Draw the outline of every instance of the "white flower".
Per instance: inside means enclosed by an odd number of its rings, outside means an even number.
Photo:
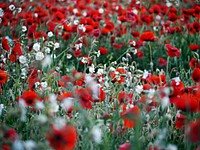
[[[143,86],[141,85],[137,85],[135,90],[139,95],[143,90]]]
[[[179,77],[176,77],[172,79],[176,82],[177,87],[179,85],[181,80],[180,79]]]
[[[154,26],[153,29],[155,31],[159,31],[159,27],[158,26]]]
[[[161,101],[162,108],[166,108],[169,104],[170,102],[169,101],[169,97],[166,96],[162,98]]]
[[[95,68],[93,63],[89,68],[89,72],[92,73],[96,72],[95,71]]]
[[[67,98],[65,98],[62,102],[61,106],[63,110],[68,111],[73,105],[73,98],[71,97]]]
[[[2,104],[0,104],[0,117],[4,108],[4,105]]]
[[[103,14],[104,13],[104,9],[102,8],[101,8],[98,10],[100,14]]]
[[[35,105],[35,108],[39,110],[41,110],[45,108],[44,104],[42,103],[44,102],[37,101]]]
[[[169,144],[166,149],[167,150],[178,150],[177,146],[172,144]]]
[[[79,20],[74,20],[74,25],[78,25],[79,24]]]
[[[24,147],[22,141],[17,139],[18,140],[15,140],[12,146],[12,149],[15,150],[24,150]]]
[[[35,87],[38,88],[40,84],[40,82],[35,82]]]
[[[142,78],[146,79],[148,76],[149,72],[146,70],[144,70],[143,77]]]
[[[46,88],[48,85],[46,81],[45,82],[41,82],[41,84],[42,88]]]
[[[15,7],[12,3],[9,7],[9,8],[11,11],[15,10]]]
[[[22,26],[22,32],[26,32],[27,31],[27,27],[26,26]]]
[[[85,78],[86,86],[90,88],[88,89],[91,89],[93,96],[93,98],[98,99],[99,91],[99,87],[97,83],[94,79],[94,78],[89,75],[86,75]]]
[[[67,59],[71,59],[72,57],[72,55],[71,54],[67,54]]]
[[[50,94],[49,97],[49,103],[50,101],[49,108],[49,113],[54,113],[58,111],[59,107],[57,103],[56,98],[57,98],[55,94]]]
[[[22,9],[23,8],[16,8],[18,9],[18,13],[21,13]]]
[[[109,71],[115,71],[115,68],[114,67],[110,67]]]
[[[26,57],[22,55],[19,57],[19,61],[21,64],[25,64],[27,61]]]
[[[60,45],[57,41],[54,45],[54,49],[56,49],[60,47]]]
[[[131,45],[136,46],[136,42],[134,40],[130,42]]]
[[[155,93],[155,89],[149,89],[148,94],[148,98],[152,98],[153,97]]]
[[[58,130],[63,128],[64,126],[65,128],[66,122],[64,118],[56,118],[54,124],[53,125],[55,129],[59,129]]]
[[[76,44],[73,46],[77,49],[75,50],[81,49],[83,44],[81,43],[77,44]]]
[[[156,20],[161,20],[161,16],[160,15],[156,15]]]
[[[173,4],[169,2],[167,2],[166,5],[167,7],[171,7]]]
[[[76,14],[78,13],[78,9],[74,8],[76,9],[73,9],[73,13]]]
[[[83,16],[87,16],[87,12],[85,10],[82,14]]]
[[[84,33],[86,30],[86,29],[84,25],[82,24],[78,26],[78,29],[82,30]]]
[[[28,140],[24,142],[24,146],[26,150],[32,150],[36,148],[36,143],[32,140]]]
[[[40,43],[34,43],[33,48],[34,51],[38,52],[40,49]]]
[[[81,62],[85,64],[88,62],[88,58],[84,57],[83,56]]]
[[[92,136],[94,141],[97,143],[101,143],[102,136],[102,132],[100,128],[101,127],[95,126],[94,126],[91,131]]]
[[[51,32],[48,32],[47,36],[48,34],[48,37],[52,37],[53,36],[53,32],[49,31]]]
[[[1,7],[0,9],[0,17],[3,17],[4,13],[3,9]]]
[[[19,107],[21,110],[21,119],[20,117],[21,121],[26,121],[26,104],[24,100],[22,99],[20,99],[19,102]]]
[[[34,15],[37,19],[38,17],[38,13],[34,13]]]
[[[132,12],[137,15],[138,14],[138,10],[137,9],[133,9]]]
[[[44,59],[42,63],[42,66],[43,68],[49,66],[51,64],[52,60],[51,56],[47,55]]]
[[[44,49],[45,53],[49,54],[51,51],[52,50],[48,47],[45,47]]]
[[[37,121],[43,124],[46,123],[48,119],[47,118],[45,115],[40,114],[39,116],[38,114]]]
[[[104,70],[102,69],[98,69],[97,71],[97,75],[102,75],[104,72]]]
[[[44,58],[44,54],[41,52],[37,52],[35,56],[35,59],[38,60],[42,60]]]

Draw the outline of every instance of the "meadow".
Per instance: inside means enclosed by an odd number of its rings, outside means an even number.
[[[9,0],[2,0],[0,4],[0,149],[5,150],[108,150],[200,150],[200,57],[200,2],[196,0],[97,0]]]

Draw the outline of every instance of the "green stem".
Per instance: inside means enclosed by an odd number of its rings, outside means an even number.
[[[148,42],[148,44],[150,52],[150,57],[149,55],[150,59],[150,64],[152,74],[153,72],[153,54],[150,42]]]

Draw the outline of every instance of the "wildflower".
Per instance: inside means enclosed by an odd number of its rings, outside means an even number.
[[[200,82],[200,69],[199,68],[195,68],[192,73],[192,80],[195,82]]]
[[[166,66],[167,65],[167,61],[163,58],[159,58],[158,62],[159,64],[159,66]]]
[[[80,89],[75,89],[75,92],[79,99],[80,103],[80,105],[83,107],[81,108],[85,108],[92,109],[92,103],[90,102],[94,102],[94,100],[90,94],[89,90],[82,88],[78,88]]]
[[[121,116],[124,122],[124,126],[128,128],[134,128],[140,119],[141,113],[140,108],[137,106],[135,106],[129,109],[124,112],[121,113]]]
[[[121,145],[120,144],[119,150],[131,150],[131,144],[129,143],[125,143]]]
[[[26,26],[22,26],[22,32],[26,32],[27,31],[27,27]]]
[[[197,51],[199,49],[199,45],[195,44],[190,44],[189,48],[190,48],[191,51]]]
[[[180,53],[181,54],[179,49],[169,44],[166,44],[165,46],[167,50],[167,55],[171,57],[180,57]]]
[[[6,83],[7,79],[8,79],[7,74],[5,71],[1,70],[0,71],[0,84],[2,84]]]
[[[100,47],[100,49],[99,47],[100,52],[101,55],[105,55],[109,52],[108,51],[106,48],[102,47]]]
[[[49,141],[49,145],[56,150],[71,150],[75,148],[78,138],[77,137],[77,133],[75,127],[74,127],[70,125],[65,125],[63,128],[57,129],[53,126],[52,125],[50,133],[47,134],[47,140]]]
[[[51,32],[48,32],[47,36],[49,37],[53,37],[53,32],[49,31]]]
[[[37,52],[40,50],[40,43],[35,43],[33,46],[33,50]]]
[[[36,61],[37,59],[38,61],[43,59],[44,58],[44,54],[41,52],[37,52],[35,57]]]
[[[102,133],[101,129],[97,126],[94,126],[91,131],[92,136],[93,140],[97,143],[101,143]]]
[[[3,17],[4,16],[4,12],[2,8],[0,8],[0,17]]]
[[[177,108],[178,109],[182,110],[183,111],[187,111],[194,112],[198,111],[199,107],[198,101],[197,97],[194,94],[184,93],[182,94],[181,95],[176,97],[177,98],[174,98],[173,102]]]
[[[183,128],[186,123],[186,119],[187,119],[185,115],[183,115],[178,112],[176,115],[176,119],[175,124],[176,128],[179,129]]]
[[[187,129],[186,132],[186,137],[193,143],[199,143],[200,141],[200,119],[198,119],[194,121],[189,124]]]
[[[3,37],[5,38],[2,38],[2,46],[4,50],[9,51],[10,49],[9,43],[7,38]]]
[[[47,55],[44,59],[42,63],[42,67],[44,68],[45,67],[50,66],[50,65],[52,61],[52,60],[51,56]]]
[[[25,64],[27,61],[26,57],[22,55],[19,57],[19,61],[21,64]]]
[[[24,91],[22,95],[23,96],[18,97],[18,100],[24,100],[27,106],[33,106],[36,102],[38,99],[40,102],[41,98],[37,95],[37,93],[33,91]]]
[[[36,143],[32,140],[28,140],[24,142],[24,146],[26,150],[34,150],[36,147]]]
[[[11,11],[15,10],[15,7],[12,3],[9,7],[9,8]]]
[[[0,116],[1,116],[4,108],[4,104],[0,104]]]
[[[140,37],[140,40],[143,41],[154,41],[158,39],[156,37],[155,39],[154,33],[150,31],[145,31],[147,32],[142,33]]]

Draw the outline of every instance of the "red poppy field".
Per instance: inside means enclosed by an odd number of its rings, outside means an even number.
[[[199,56],[200,46],[200,2],[196,0],[109,0],[25,0],[21,1],[13,0],[2,0],[0,4],[0,149],[5,150],[107,150],[200,150],[200,60]]]

